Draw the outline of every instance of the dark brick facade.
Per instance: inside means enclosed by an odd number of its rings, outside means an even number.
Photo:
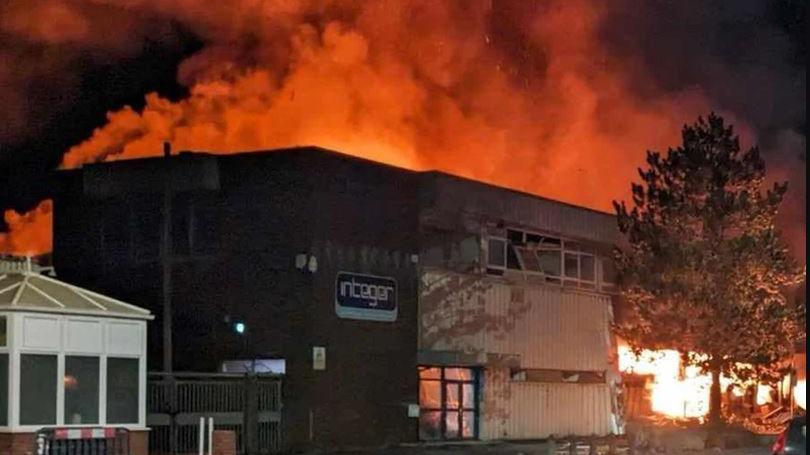
[[[173,236],[174,368],[179,371],[212,371],[224,360],[250,357],[286,359],[284,402],[285,441],[290,448],[323,447],[382,446],[417,439],[417,420],[407,417],[407,403],[417,403],[416,353],[417,345],[417,277],[412,255],[418,252],[417,197],[414,173],[311,148],[227,156],[190,155],[99,165],[63,173],[61,189],[55,196],[54,264],[61,278],[150,309],[158,316],[149,329],[149,365],[153,371],[161,368],[161,267],[158,259],[163,178],[168,171],[173,187]],[[397,278],[399,315],[395,323],[339,319],[335,312],[335,281],[338,270]],[[316,273],[295,268],[296,254],[310,254],[318,260]],[[312,370],[312,347],[326,347],[326,370]],[[225,321],[227,317],[243,319],[248,329],[240,338]]]

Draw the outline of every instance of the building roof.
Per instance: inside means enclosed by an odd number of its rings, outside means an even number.
[[[36,312],[136,319],[152,319],[153,317],[148,310],[63,282],[45,274],[53,269],[39,267],[29,262],[0,260],[0,311],[15,311]]]

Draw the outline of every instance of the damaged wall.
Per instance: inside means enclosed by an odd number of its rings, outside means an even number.
[[[433,269],[422,271],[420,278],[420,351],[460,351],[480,360],[485,369],[481,411],[481,439],[518,438],[544,438],[549,436],[610,434],[613,408],[608,372],[615,368],[610,363],[613,348],[609,331],[611,315],[610,298],[605,295],[567,291],[558,287],[527,284],[479,274],[466,274]],[[527,370],[538,374],[519,376],[519,372]],[[552,379],[554,372],[560,372],[561,381]]]

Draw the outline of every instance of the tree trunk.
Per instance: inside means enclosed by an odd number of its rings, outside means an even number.
[[[722,397],[720,379],[721,370],[719,365],[711,365],[711,374],[712,380],[710,388],[708,424],[713,427],[719,426],[722,422],[721,408],[722,404]]]

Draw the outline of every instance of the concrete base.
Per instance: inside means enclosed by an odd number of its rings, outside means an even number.
[[[35,455],[35,433],[0,433],[0,455]],[[142,430],[140,431],[133,431],[129,432],[130,450],[130,455],[148,455],[148,430]]]

